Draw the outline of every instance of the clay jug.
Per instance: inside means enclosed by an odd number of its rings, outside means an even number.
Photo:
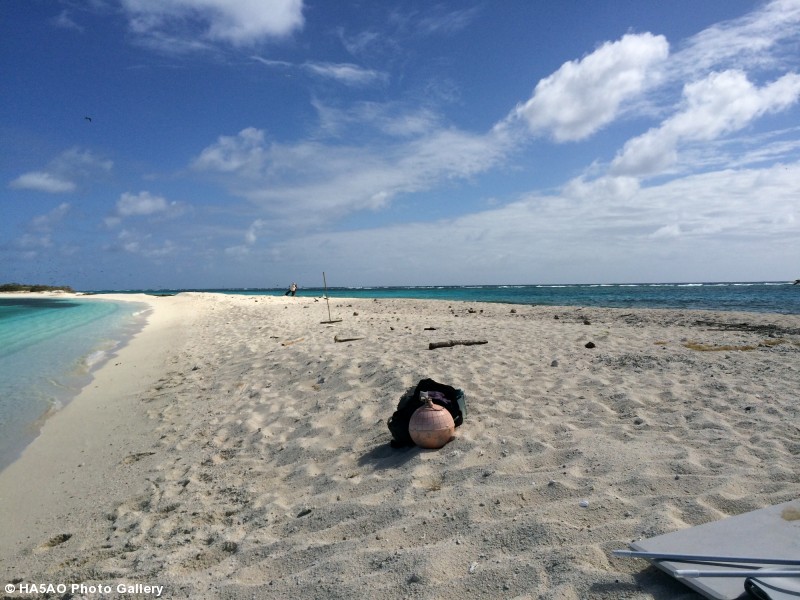
[[[413,441],[420,447],[431,449],[438,449],[447,444],[454,437],[455,426],[452,416],[448,410],[433,403],[430,399],[426,399],[426,404],[417,409],[412,416],[409,423],[409,433]]]

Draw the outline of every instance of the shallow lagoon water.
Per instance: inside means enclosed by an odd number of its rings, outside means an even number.
[[[36,435],[44,419],[72,399],[91,378],[91,372],[109,359],[120,346],[143,325],[146,304],[95,300],[48,298],[0,298],[0,469],[9,464]]]

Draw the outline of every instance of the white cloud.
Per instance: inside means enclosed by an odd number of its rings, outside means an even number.
[[[22,174],[9,183],[10,187],[17,189],[26,189],[50,193],[62,193],[71,192],[76,189],[76,185],[72,182],[46,172],[36,171]]]
[[[429,110],[423,108],[410,113],[406,113],[395,117],[393,116],[383,119],[380,125],[383,132],[390,135],[404,137],[410,137],[422,135],[435,130],[438,126],[438,118]]]
[[[410,141],[401,147],[403,154],[397,162],[406,176],[417,174],[416,178],[424,187],[444,179],[465,178],[484,171],[498,164],[501,158],[505,157],[512,140],[501,131],[492,131],[484,135],[478,135],[456,129],[444,129],[440,128]]]
[[[257,55],[251,55],[250,58],[268,67],[287,68],[295,67],[294,63],[289,62],[280,60],[268,59],[262,57]]]
[[[375,83],[385,83],[388,79],[388,75],[383,72],[365,68],[349,63],[316,62],[310,61],[298,64],[280,60],[268,59],[253,54],[250,58],[270,68],[302,70],[315,77],[333,80],[348,86],[366,86]]]
[[[351,54],[355,56],[366,56],[370,54],[375,47],[379,47],[386,42],[386,36],[376,31],[363,31],[353,35],[347,35],[341,27],[336,31],[342,43],[346,50]]]
[[[63,10],[58,16],[52,19],[53,25],[59,28],[75,30],[82,33],[84,32],[84,28],[75,21],[68,10]]]
[[[52,240],[49,234],[36,235],[28,233],[25,233],[18,238],[16,243],[18,247],[27,250],[36,254],[36,250],[46,248],[52,247]]]
[[[769,132],[776,137],[789,134],[790,139],[769,139],[773,136],[749,136],[744,140],[733,139],[729,143],[738,143],[745,148],[732,156],[727,155],[721,148],[719,151],[720,157],[713,157],[732,168],[747,166],[758,164],[780,162],[788,156],[800,154],[800,139],[796,138],[796,133],[800,128],[795,128],[795,132]]]
[[[155,196],[146,191],[143,191],[138,194],[123,193],[117,203],[117,212],[121,217],[136,216],[146,216],[167,211],[170,206],[166,199],[160,196]]]
[[[115,213],[104,218],[104,223],[107,228],[111,229],[120,225],[124,219],[132,217],[156,217],[160,220],[173,218],[182,214],[187,209],[184,204],[174,201],[170,202],[162,196],[154,195],[147,191],[142,191],[137,194],[126,192],[121,194],[116,204]]]
[[[61,203],[60,205],[46,214],[35,217],[31,222],[31,228],[37,231],[46,232],[51,231],[53,227],[63,220],[63,218],[67,215],[71,208],[70,203]]]
[[[151,259],[158,260],[175,254],[180,251],[180,247],[170,240],[165,240],[158,245],[152,243],[152,234],[143,234],[135,230],[124,229],[117,235],[118,247],[126,252],[133,254],[137,254]]]
[[[389,14],[388,22],[395,28],[388,33],[393,36],[410,35],[443,35],[450,36],[463,30],[476,20],[481,8],[477,6],[465,9],[450,10],[442,4],[436,3],[430,3],[411,10],[396,3]]]
[[[464,29],[474,22],[478,15],[480,9],[477,7],[461,10],[457,10],[446,12],[442,10],[441,5],[433,5],[430,7],[431,13],[421,16],[416,25],[419,31],[427,35],[438,34],[452,35]]]
[[[506,130],[494,130],[484,135],[471,134],[463,131],[438,127],[427,133],[389,141],[374,141],[357,147],[309,142],[292,145],[268,144],[262,131],[249,127],[235,136],[221,136],[216,143],[204,149],[193,163],[193,168],[225,175],[231,193],[251,200],[274,216],[293,222],[305,221],[307,226],[314,226],[329,218],[360,210],[375,210],[386,206],[396,194],[425,190],[448,180],[464,179],[485,171],[497,165],[513,145]]]
[[[17,237],[12,244],[20,250],[22,258],[26,260],[33,260],[38,258],[40,251],[53,247],[52,233],[54,229],[64,218],[69,212],[71,207],[69,203],[62,203],[47,213],[34,217],[27,225],[28,231]]]
[[[640,190],[639,182],[636,178],[620,176],[616,177],[606,176],[588,181],[582,177],[574,179],[567,183],[562,190],[563,197],[584,201],[598,198],[607,199],[613,198],[618,201],[627,201],[634,197]]]
[[[796,45],[800,21],[800,2],[796,0],[773,0],[762,7],[739,18],[716,24],[706,29],[689,39],[673,57],[673,71],[681,77],[691,74],[701,74],[713,69],[722,70],[735,66],[739,68],[749,67],[758,68],[794,68],[796,64]]]
[[[796,199],[800,193],[800,163],[769,168],[714,172],[677,179],[665,184],[639,188],[632,180],[608,180],[577,195],[575,184],[556,195],[531,195],[517,202],[448,220],[297,236],[275,246],[276,261],[291,260],[301,264],[312,263],[323,253],[329,269],[353,274],[352,285],[503,283],[622,281],[707,280],[728,275],[730,280],[763,279],[766,272],[775,276],[775,256],[784,256],[783,265],[798,255],[796,241],[800,235],[800,217]],[[696,260],[698,256],[708,257],[708,262]]]
[[[225,248],[223,252],[227,256],[234,259],[241,260],[250,257],[252,254],[252,250],[250,246],[244,245],[238,245]]]
[[[351,104],[344,108],[334,107],[314,98],[312,103],[317,112],[321,130],[334,137],[344,132],[349,137],[346,131],[347,127],[361,127],[366,124],[381,134],[393,137],[411,138],[424,135],[441,128],[440,117],[428,107],[413,107],[409,108],[397,103],[359,102]]]
[[[170,240],[166,240],[157,246],[151,246],[143,250],[143,254],[147,257],[153,259],[163,259],[178,254],[181,249],[179,246]]]
[[[664,238],[676,238],[680,236],[682,232],[678,224],[672,224],[668,225],[665,225],[656,230],[655,232],[650,235],[651,238],[656,240]]]
[[[72,148],[65,151],[51,161],[44,170],[32,171],[21,175],[9,183],[10,187],[17,189],[26,189],[50,193],[67,193],[77,190],[76,180],[85,180],[94,177],[97,173],[110,171],[114,165],[112,161],[100,158],[89,151],[78,148]]]
[[[233,172],[258,175],[265,164],[267,151],[265,145],[264,132],[255,128],[249,127],[241,131],[235,136],[220,136],[216,143],[204,149],[198,157],[192,163],[193,169],[215,171],[226,173],[233,173]]]
[[[476,21],[482,8],[478,6],[464,9],[450,10],[442,4],[432,3],[407,11],[395,3],[391,6],[387,22],[379,29],[372,28],[348,34],[343,27],[338,27],[335,31],[345,49],[353,56],[373,59],[377,56],[389,55],[394,56],[405,53],[410,45],[409,40],[420,36],[452,36],[466,29]]]
[[[141,244],[139,237],[136,233],[128,230],[121,230],[117,237],[123,250],[128,252],[135,253],[139,251]]]
[[[206,48],[203,44],[194,43],[198,37],[213,43],[222,42],[237,46],[252,45],[266,40],[285,37],[303,27],[303,0],[172,0],[168,2],[163,0],[123,0],[122,5],[128,16],[131,30],[146,42],[163,50],[181,51]]]
[[[710,141],[729,133],[740,130],[759,117],[765,114],[783,110],[797,102],[800,92],[800,75],[788,74],[771,83],[759,88],[753,85],[742,71],[729,70],[721,73],[712,73],[703,80],[687,84],[683,93],[684,98],[680,111],[663,122],[661,126],[628,141],[612,163],[612,173],[642,176],[648,176],[664,172],[678,162],[678,145],[683,142]]]
[[[700,140],[711,140],[723,134],[741,129],[751,121],[769,112],[776,112],[784,109],[796,102],[800,93],[800,77],[796,74],[787,74],[774,82],[759,89],[754,86],[742,71],[727,71],[720,73],[712,73],[704,80],[689,84],[684,89],[686,108],[678,114],[668,120],[664,127],[671,129],[678,136],[685,139]]]
[[[301,65],[311,73],[318,76],[335,80],[346,85],[357,86],[369,85],[375,82],[383,82],[387,80],[386,74],[370,69],[365,69],[356,65],[347,63],[327,63],[309,62]]]
[[[243,243],[223,248],[223,252],[225,256],[238,260],[243,260],[253,255],[256,248],[256,244],[263,232],[268,226],[268,221],[261,219],[255,219],[246,229],[243,236]]]
[[[87,177],[98,172],[109,172],[113,167],[113,161],[99,157],[90,151],[81,149],[76,146],[65,151],[55,158],[51,163],[51,169],[60,173],[67,173],[72,174],[76,177]]]
[[[259,232],[266,226],[266,221],[261,219],[257,219],[252,223],[248,229],[245,234],[245,243],[248,245],[252,245],[257,241]]]
[[[618,41],[606,43],[589,55],[578,61],[571,61],[564,64],[553,74],[538,83],[531,99],[516,108],[511,117],[523,119],[534,133],[548,133],[558,142],[581,140],[591,135],[617,117],[624,103],[638,97],[654,79],[654,72],[667,57],[669,52],[668,43],[664,37],[645,33],[626,35]]]

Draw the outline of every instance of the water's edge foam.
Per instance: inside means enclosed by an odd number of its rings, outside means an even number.
[[[0,414],[0,429],[4,442],[0,448],[0,471],[15,461],[29,444],[38,437],[45,423],[77,397],[92,382],[95,373],[108,363],[146,326],[148,317],[152,309],[144,303],[121,300],[92,299],[83,301],[92,303],[101,302],[115,304],[116,308],[112,313],[84,322],[67,332],[71,335],[91,331],[90,349],[66,357],[55,373],[42,368],[40,373],[30,373],[22,380],[27,386],[22,389],[10,390],[11,394],[27,396],[22,398],[11,398],[6,400],[6,408],[15,402],[24,403],[28,400],[32,405],[21,411],[23,415]],[[16,361],[25,360],[24,352],[35,353],[35,347],[26,349]],[[63,331],[58,335],[66,335]]]

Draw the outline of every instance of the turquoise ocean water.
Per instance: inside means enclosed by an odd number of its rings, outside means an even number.
[[[490,302],[568,306],[594,306],[628,308],[662,308],[762,312],[800,314],[800,286],[787,282],[724,282],[720,283],[657,283],[623,284],[437,286],[413,287],[366,287],[354,288],[328,287],[328,297],[439,299],[447,301]],[[253,295],[283,295],[286,289],[226,289],[184,290]],[[325,290],[320,287],[306,287],[300,286],[298,296],[322,296]],[[176,293],[182,290],[138,290],[147,293],[165,294]]]
[[[44,419],[75,396],[90,380],[92,370],[104,363],[134,333],[142,327],[147,306],[141,303],[94,300],[11,298],[0,298],[0,469],[8,465],[35,436]]]

